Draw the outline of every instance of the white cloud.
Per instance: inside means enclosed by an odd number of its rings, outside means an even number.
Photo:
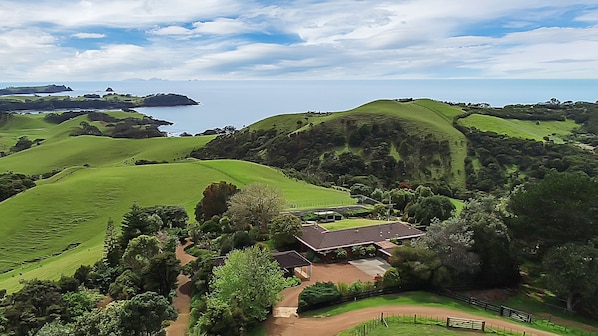
[[[491,0],[474,2],[469,0],[428,0],[408,1],[374,0],[355,1],[337,0],[320,1],[302,0],[260,4],[258,0],[172,0],[168,1],[148,0],[85,0],[66,3],[60,0],[20,1],[6,0],[0,3],[0,60],[5,68],[2,75],[13,80],[54,79],[111,79],[160,77],[169,79],[208,78],[422,78],[430,77],[526,78],[596,78],[598,41],[598,12],[593,8],[595,0],[553,0],[548,4],[543,0]],[[562,28],[555,24],[563,13],[580,8],[575,23],[586,22],[587,26],[579,28]],[[63,41],[70,39],[102,39],[101,49],[88,49],[75,40],[66,45]],[[130,31],[136,31],[135,40],[122,39]],[[103,29],[110,30],[110,34],[92,33]]]
[[[95,33],[75,33],[77,34],[73,34],[72,37],[80,39],[101,39],[106,37],[106,35],[105,34]]]

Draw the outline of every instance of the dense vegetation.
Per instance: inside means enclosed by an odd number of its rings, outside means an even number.
[[[276,292],[297,280],[286,280],[269,256],[268,248],[289,249],[296,247],[293,236],[301,231],[300,220],[292,214],[278,215],[282,209],[312,208],[301,213],[304,219],[314,215],[314,207],[355,204],[347,191],[363,202],[377,203],[362,212],[372,218],[400,218],[428,231],[423,238],[395,250],[391,263],[394,267],[375,282],[316,286],[303,296],[303,302],[314,305],[355,294],[378,288],[432,288],[462,285],[487,287],[519,285],[523,275],[565,301],[567,309],[597,316],[598,236],[597,182],[598,158],[590,148],[596,144],[596,104],[552,101],[535,105],[492,108],[482,105],[449,105],[426,100],[374,102],[348,112],[319,114],[309,113],[268,118],[238,132],[233,128],[214,131],[219,137],[196,137],[141,139],[113,139],[97,135],[120,136],[116,129],[149,131],[144,117],[132,112],[74,112],[24,115],[0,113],[0,147],[7,155],[0,160],[0,193],[10,198],[0,202],[1,234],[4,238],[0,251],[0,281],[7,290],[0,309],[2,332],[24,335],[41,331],[80,335],[141,335],[160,331],[162,321],[173,318],[170,302],[179,265],[172,251],[178,240],[190,236],[195,244],[188,251],[199,258],[183,269],[191,278],[194,297],[191,326],[193,332],[210,334],[237,333],[257,324],[276,301]],[[346,187],[339,190],[324,189],[288,178],[275,170],[252,163],[229,160],[192,161],[185,158],[189,153],[198,158],[232,157],[281,167],[288,176],[320,184]],[[336,250],[327,261],[338,261],[376,254],[373,245]],[[108,293],[117,301],[100,310],[94,308],[99,298]],[[142,207],[136,204],[182,204],[178,206]],[[461,208],[458,202],[446,196],[470,198]],[[495,118],[511,123],[482,124]],[[72,274],[57,281],[31,280],[37,277],[55,279]],[[218,266],[213,258],[228,255]],[[521,125],[516,133],[505,125]],[[186,214],[194,212],[195,221],[189,222]]]
[[[22,289],[3,298],[0,305],[0,332],[18,336],[37,335],[40,328],[57,329],[77,336],[118,335],[148,335],[157,333],[163,328],[162,321],[176,319],[176,312],[171,304],[177,277],[180,271],[180,265],[174,253],[178,240],[186,235],[187,214],[183,208],[175,206],[157,206],[142,208],[134,204],[129,212],[124,215],[120,235],[112,220],[108,220],[104,242],[104,258],[91,266],[81,265],[72,277],[62,277],[59,281],[32,280],[25,283]],[[96,307],[101,299],[107,303],[115,299],[106,309]],[[110,299],[103,297],[110,293]]]
[[[598,176],[598,157],[591,151],[576,144],[595,145],[598,138],[598,107],[592,103],[562,103],[552,100],[544,104],[508,106],[497,108],[475,105],[455,105],[452,109],[426,100],[404,103],[381,101],[368,104],[351,111],[320,115],[309,113],[269,118],[243,130],[219,136],[205,147],[195,151],[190,155],[203,159],[227,157],[248,160],[282,168],[291,176],[302,178],[314,183],[338,185],[348,187],[364,181],[373,189],[377,187],[389,188],[408,180],[412,185],[427,184],[444,195],[466,197],[468,191],[503,192],[520,183],[536,178],[542,178],[551,169],[561,172],[582,171],[591,176]],[[517,133],[511,128],[487,132],[482,124],[478,128],[467,119],[479,115],[528,121],[532,124]],[[443,118],[444,124],[439,121],[434,129],[413,125],[413,115],[425,115],[421,107]],[[466,157],[456,158],[460,144],[466,145]],[[451,135],[453,131],[458,131],[462,138]],[[564,120],[569,120],[569,124],[561,125]]]

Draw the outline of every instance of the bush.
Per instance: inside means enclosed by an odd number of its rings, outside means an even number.
[[[384,288],[396,288],[400,286],[401,284],[401,280],[400,275],[397,269],[393,267],[391,267],[385,272],[383,277],[382,284]]]
[[[332,304],[342,297],[334,283],[330,282],[322,283],[324,282],[317,282],[316,284],[307,287],[299,294],[298,312],[301,312]]]
[[[376,253],[376,249],[374,245],[367,245],[369,246],[365,247],[365,250],[367,257],[375,257]]]
[[[337,248],[339,249],[336,249],[334,253],[335,253],[335,258],[339,260],[345,260],[347,257],[347,252],[346,250],[342,248]]]
[[[353,246],[351,250],[352,253],[354,257],[359,258],[361,258],[365,256],[366,254],[366,249],[362,246],[358,245],[360,246]]]
[[[301,279],[298,278],[294,276],[292,277],[285,278],[285,288],[288,288],[298,286],[302,283]]]
[[[346,296],[349,294],[348,285],[347,283],[342,282],[338,282],[337,285],[337,289],[342,296]]]
[[[364,283],[359,280],[357,280],[348,285],[348,290],[349,294],[354,295],[360,294],[365,291],[365,287]]]

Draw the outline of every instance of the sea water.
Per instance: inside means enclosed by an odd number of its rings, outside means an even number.
[[[155,80],[99,81],[42,83],[0,83],[0,87],[57,84],[72,87],[72,92],[58,94],[77,96],[90,93],[105,94],[107,88],[111,88],[114,92],[141,96],[158,93],[176,93],[185,95],[199,102],[198,106],[138,108],[138,112],[175,123],[160,129],[176,136],[184,132],[195,134],[205,130],[230,125],[240,128],[273,115],[311,111],[327,112],[348,110],[377,99],[428,98],[441,101],[471,103],[487,103],[493,106],[503,106],[507,104],[531,104],[556,98],[562,101],[596,101],[598,97],[598,80],[505,80],[453,79],[424,79],[420,80],[231,80],[218,81],[214,80],[175,81]]]

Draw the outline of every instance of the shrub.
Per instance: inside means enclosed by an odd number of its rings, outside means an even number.
[[[362,246],[353,246],[351,250],[352,253],[354,257],[360,258],[365,256],[366,254],[366,249]]]
[[[365,247],[365,250],[367,257],[374,257],[376,253],[376,249],[375,246],[371,245],[367,245],[369,246]]]
[[[301,279],[298,278],[294,276],[292,277],[285,278],[285,288],[288,288],[298,286],[302,283]]]
[[[349,294],[348,285],[347,283],[342,282],[338,282],[336,286],[337,286],[337,289],[342,296],[346,296]]]
[[[382,280],[382,284],[384,288],[396,288],[400,286],[401,284],[401,280],[400,275],[397,269],[393,267],[390,267],[385,273]]]
[[[365,288],[365,287],[364,283],[359,280],[353,282],[348,286],[348,290],[349,294],[354,295],[360,294],[360,293],[364,292]]]
[[[343,260],[347,258],[347,252],[346,250],[342,248],[339,248],[335,250],[335,255],[336,259],[341,260]]]
[[[298,312],[301,312],[332,304],[342,297],[334,283],[330,282],[322,283],[324,282],[317,282],[316,284],[307,287],[299,294]]]

